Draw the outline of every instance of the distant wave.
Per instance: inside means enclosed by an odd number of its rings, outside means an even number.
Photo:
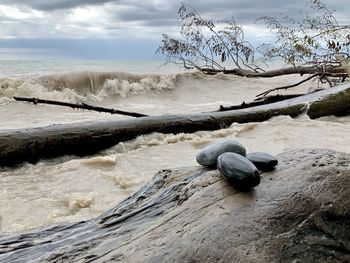
[[[145,94],[151,92],[162,92],[175,89],[176,75],[141,75],[119,72],[101,72],[83,71],[79,72],[47,75],[36,78],[4,78],[0,79],[0,104],[9,101],[14,96],[40,97],[46,99],[64,100],[73,102],[89,100],[100,101],[109,96],[116,96],[125,97],[133,95]]]

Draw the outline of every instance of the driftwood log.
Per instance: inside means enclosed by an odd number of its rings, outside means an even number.
[[[241,69],[230,69],[226,70],[207,68],[201,68],[200,70],[205,74],[213,75],[218,73],[229,74],[246,77],[259,77],[268,78],[285,75],[300,74],[298,75],[311,74],[316,74],[320,73],[326,76],[330,76],[335,77],[339,76],[341,77],[346,76],[346,72],[347,72],[345,68],[341,66],[336,66],[330,65],[323,67],[316,65],[310,66],[303,66],[287,67],[279,69],[264,71],[266,72],[257,72],[249,70]]]
[[[284,262],[288,263],[303,262],[339,263],[350,262],[350,155],[327,150],[316,149],[287,152],[278,156],[279,164],[275,171],[262,174],[262,183],[250,192],[238,192],[224,180],[217,170],[208,170],[197,167],[160,171],[152,180],[133,195],[99,217],[88,221],[55,226],[31,231],[27,233],[0,236],[0,262],[133,262],[199,262],[203,263],[220,262],[244,262],[271,263]]]
[[[292,117],[305,113],[311,118],[315,118],[327,115],[333,115],[347,114],[350,109],[350,83],[345,84],[295,98],[274,103],[245,109],[219,112],[204,113],[188,115],[177,115],[146,117],[130,120],[93,122],[65,125],[54,125],[45,127],[16,130],[6,130],[0,131],[0,166],[13,166],[25,162],[35,162],[42,158],[49,158],[64,155],[72,155],[83,156],[95,153],[123,141],[133,139],[137,136],[154,132],[167,133],[190,133],[201,130],[213,130],[228,127],[235,122],[241,123],[265,121],[274,116],[281,115],[288,115]]]

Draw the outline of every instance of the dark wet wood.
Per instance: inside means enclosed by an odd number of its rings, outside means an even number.
[[[204,113],[188,115],[172,115],[136,118],[138,119],[79,123],[75,124],[55,125],[44,127],[15,130],[6,130],[0,131],[0,166],[12,166],[27,162],[34,163],[43,158],[50,158],[65,155],[72,155],[83,156],[97,153],[120,142],[133,139],[140,135],[154,132],[165,133],[190,133],[202,130],[215,130],[228,127],[234,122],[241,123],[265,121],[272,117],[280,115],[287,115],[295,117],[305,113],[312,118],[316,118],[327,115],[347,114],[350,108],[350,83],[342,85],[291,99],[269,104],[238,110]]]
[[[160,171],[152,180],[133,195],[99,217],[88,221],[33,230],[27,233],[0,236],[0,262],[184,262],[255,262],[260,263],[273,262],[350,262],[350,155],[322,149],[307,149],[294,151],[278,155],[279,164],[274,171],[262,174],[261,184],[249,192],[239,192],[229,185],[217,171],[196,167]]]
[[[259,106],[281,101],[306,95],[307,94],[290,94],[284,95],[279,94],[275,95],[267,96],[261,98],[257,98],[257,99],[251,102],[247,102],[243,101],[240,105],[226,106],[220,105],[219,109],[216,111],[225,111],[243,109]]]
[[[79,104],[77,103],[71,103],[53,100],[46,100],[38,98],[19,97],[15,97],[13,98],[17,101],[29,102],[35,104],[46,104],[59,106],[70,107],[74,109],[79,109],[88,110],[107,113],[114,114],[124,115],[134,117],[145,117],[149,115],[147,115],[138,113],[119,110],[114,109],[112,108],[108,108],[96,106],[94,106],[84,103]]]

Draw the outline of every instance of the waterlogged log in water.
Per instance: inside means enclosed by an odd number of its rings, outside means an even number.
[[[314,150],[310,149],[289,152],[278,155],[279,164],[275,171],[262,174],[262,183],[251,192],[239,192],[227,183],[217,170],[208,170],[198,167],[161,171],[147,184],[134,194],[109,211],[94,220],[36,230],[23,234],[0,236],[0,262],[156,262],[322,262],[348,262],[350,258],[350,155],[327,150]]]
[[[190,133],[201,130],[214,130],[230,126],[234,122],[242,123],[264,121],[274,116],[281,115],[288,115],[292,117],[305,113],[312,118],[335,114],[346,114],[350,108],[350,83],[346,84],[288,100],[245,109],[237,110],[186,115],[172,115],[166,116],[144,117],[137,119],[118,121],[90,122],[67,125],[54,125],[46,127],[0,131],[0,166],[13,166],[25,162],[35,162],[42,158],[49,158],[64,155],[75,155],[82,156],[92,154],[112,146],[120,142],[132,139],[140,135],[154,132],[167,133]]]

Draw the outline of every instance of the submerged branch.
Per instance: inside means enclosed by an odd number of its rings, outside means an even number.
[[[30,102],[35,104],[47,104],[61,106],[70,107],[74,109],[82,109],[100,112],[104,112],[112,114],[117,114],[135,117],[137,118],[140,117],[147,117],[148,115],[133,112],[129,112],[120,110],[118,110],[111,108],[106,108],[102,107],[94,106],[84,103],[80,104],[76,103],[71,103],[59,101],[51,100],[45,100],[37,98],[16,97],[14,97],[15,100],[20,101]]]

